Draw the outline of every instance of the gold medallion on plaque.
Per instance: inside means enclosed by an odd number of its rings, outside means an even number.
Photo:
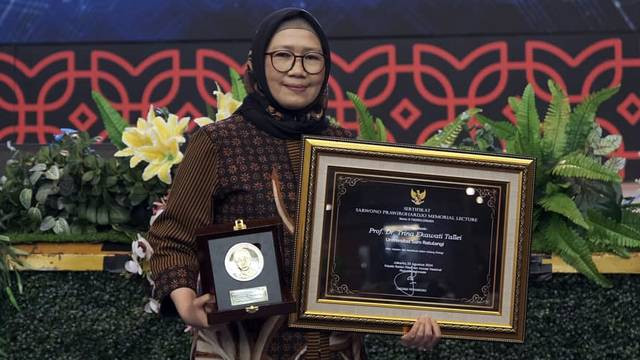
[[[249,281],[254,279],[262,272],[264,265],[264,258],[259,248],[250,243],[244,242],[233,245],[228,251],[225,257],[225,268],[228,274],[234,279],[240,281]]]

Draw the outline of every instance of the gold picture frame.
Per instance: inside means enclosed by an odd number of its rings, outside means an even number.
[[[353,140],[304,137],[295,258],[292,286],[298,309],[288,318],[291,327],[359,332],[401,334],[423,313],[439,321],[444,337],[516,342],[524,340],[535,160],[529,157],[468,152],[415,146],[365,142]]]

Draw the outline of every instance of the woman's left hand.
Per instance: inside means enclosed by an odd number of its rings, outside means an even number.
[[[441,337],[441,331],[437,322],[428,316],[420,316],[413,325],[411,329],[404,335],[401,338],[400,342],[405,346],[415,348],[422,350],[431,350],[440,339]]]

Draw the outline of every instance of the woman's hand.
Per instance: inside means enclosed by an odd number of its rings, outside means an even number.
[[[422,350],[431,350],[436,343],[441,339],[441,331],[437,322],[428,316],[420,316],[413,325],[411,329],[404,335],[401,338],[400,342],[405,346],[415,348]]]
[[[215,302],[215,297],[209,293],[198,297],[193,289],[187,288],[179,288],[172,291],[170,295],[182,320],[188,325],[195,327],[202,328],[208,327],[207,314],[213,311],[213,305]]]

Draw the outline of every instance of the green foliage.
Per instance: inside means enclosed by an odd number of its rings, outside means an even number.
[[[122,134],[125,128],[128,126],[128,122],[113,108],[109,101],[96,91],[92,91],[92,97],[98,108],[106,130],[112,143],[119,149],[125,148],[126,146],[122,141]]]
[[[601,286],[606,287],[611,287],[610,282],[602,275],[598,271],[591,257],[591,250],[581,235],[568,225],[569,224],[557,216],[552,215],[544,225],[542,232],[546,242],[553,252],[559,254],[566,263],[570,265]]]
[[[455,141],[463,130],[463,125],[469,121],[473,116],[480,112],[480,109],[472,108],[465,111],[456,117],[453,122],[444,127],[441,131],[427,140],[423,145],[428,146],[449,148],[453,146]]]
[[[622,205],[621,179],[618,174],[624,165],[624,160],[616,158],[604,159],[621,145],[621,138],[616,135],[602,136],[602,130],[596,123],[596,112],[599,105],[618,91],[619,87],[601,90],[589,96],[572,110],[567,96],[559,86],[549,80],[548,85],[552,97],[542,125],[539,120],[533,89],[529,84],[520,99],[509,97],[509,104],[516,115],[515,127],[506,121],[497,122],[480,115],[475,115],[481,125],[476,130],[475,138],[467,137],[454,143],[455,147],[474,150],[487,151],[499,140],[505,141],[507,152],[534,156],[537,160],[532,248],[537,251],[553,252],[559,255],[569,264],[600,285],[608,287],[608,281],[599,273],[591,258],[592,252],[609,252],[622,256],[628,256],[629,249],[640,249],[640,214],[633,212]],[[427,141],[436,141],[437,135]]]
[[[387,138],[387,132],[385,126],[380,118],[374,118],[370,113],[367,107],[357,95],[347,91],[347,96],[353,103],[358,115],[359,131],[358,137],[359,139],[375,141],[386,142]]]
[[[590,227],[586,221],[572,198],[561,192],[555,192],[549,196],[545,196],[538,200],[537,204],[541,206],[544,210],[562,215],[577,225],[582,227],[588,230]]]
[[[23,252],[15,248],[11,245],[11,241],[9,237],[4,235],[0,235],[0,288],[2,289],[2,293],[0,293],[0,299],[6,297],[9,302],[15,309],[20,310],[18,303],[16,300],[13,289],[16,288],[20,295],[23,291],[22,281],[19,273],[14,269],[17,267],[24,266],[19,256],[25,255]]]
[[[107,230],[115,226],[132,229],[146,229],[150,215],[150,208],[153,202],[166,193],[167,186],[155,178],[145,183],[142,179],[142,164],[131,170],[128,160],[123,158],[103,158],[90,147],[97,141],[86,133],[65,134],[61,141],[44,146],[35,154],[22,153],[16,150],[4,169],[5,175],[0,183],[0,230],[7,232],[74,234],[84,234]]]
[[[567,177],[582,178],[593,180],[597,180],[609,182],[622,182],[617,172],[607,169],[601,164],[600,160],[580,153],[573,153],[564,157],[552,168],[551,173],[555,175]]]
[[[565,128],[569,120],[570,108],[569,99],[559,87],[549,79],[548,86],[552,95],[552,99],[546,114],[543,125],[544,137],[542,141],[542,148],[545,152],[545,157],[549,157],[553,161],[559,159],[564,150],[566,142],[566,137]]]
[[[230,67],[229,69],[229,73],[231,81],[232,88],[231,90],[233,99],[242,102],[247,94],[242,77],[234,69]],[[213,119],[216,117],[211,117],[209,118]]]
[[[515,136],[518,145],[513,149],[518,153],[531,155],[539,159],[541,154],[540,133],[540,122],[536,107],[535,96],[531,85],[527,85],[524,91],[520,104],[516,110],[517,128]]]
[[[620,87],[616,87],[603,89],[586,97],[581,104],[578,105],[570,115],[567,125],[566,132],[566,144],[564,152],[566,154],[576,151],[584,152],[587,145],[587,138],[589,134],[595,126],[595,118],[597,109],[601,103],[608,99],[617,93]]]
[[[479,113],[475,115],[478,121],[484,128],[488,128],[499,138],[507,140],[513,139],[516,134],[517,128],[513,124],[508,121],[494,121]]]

